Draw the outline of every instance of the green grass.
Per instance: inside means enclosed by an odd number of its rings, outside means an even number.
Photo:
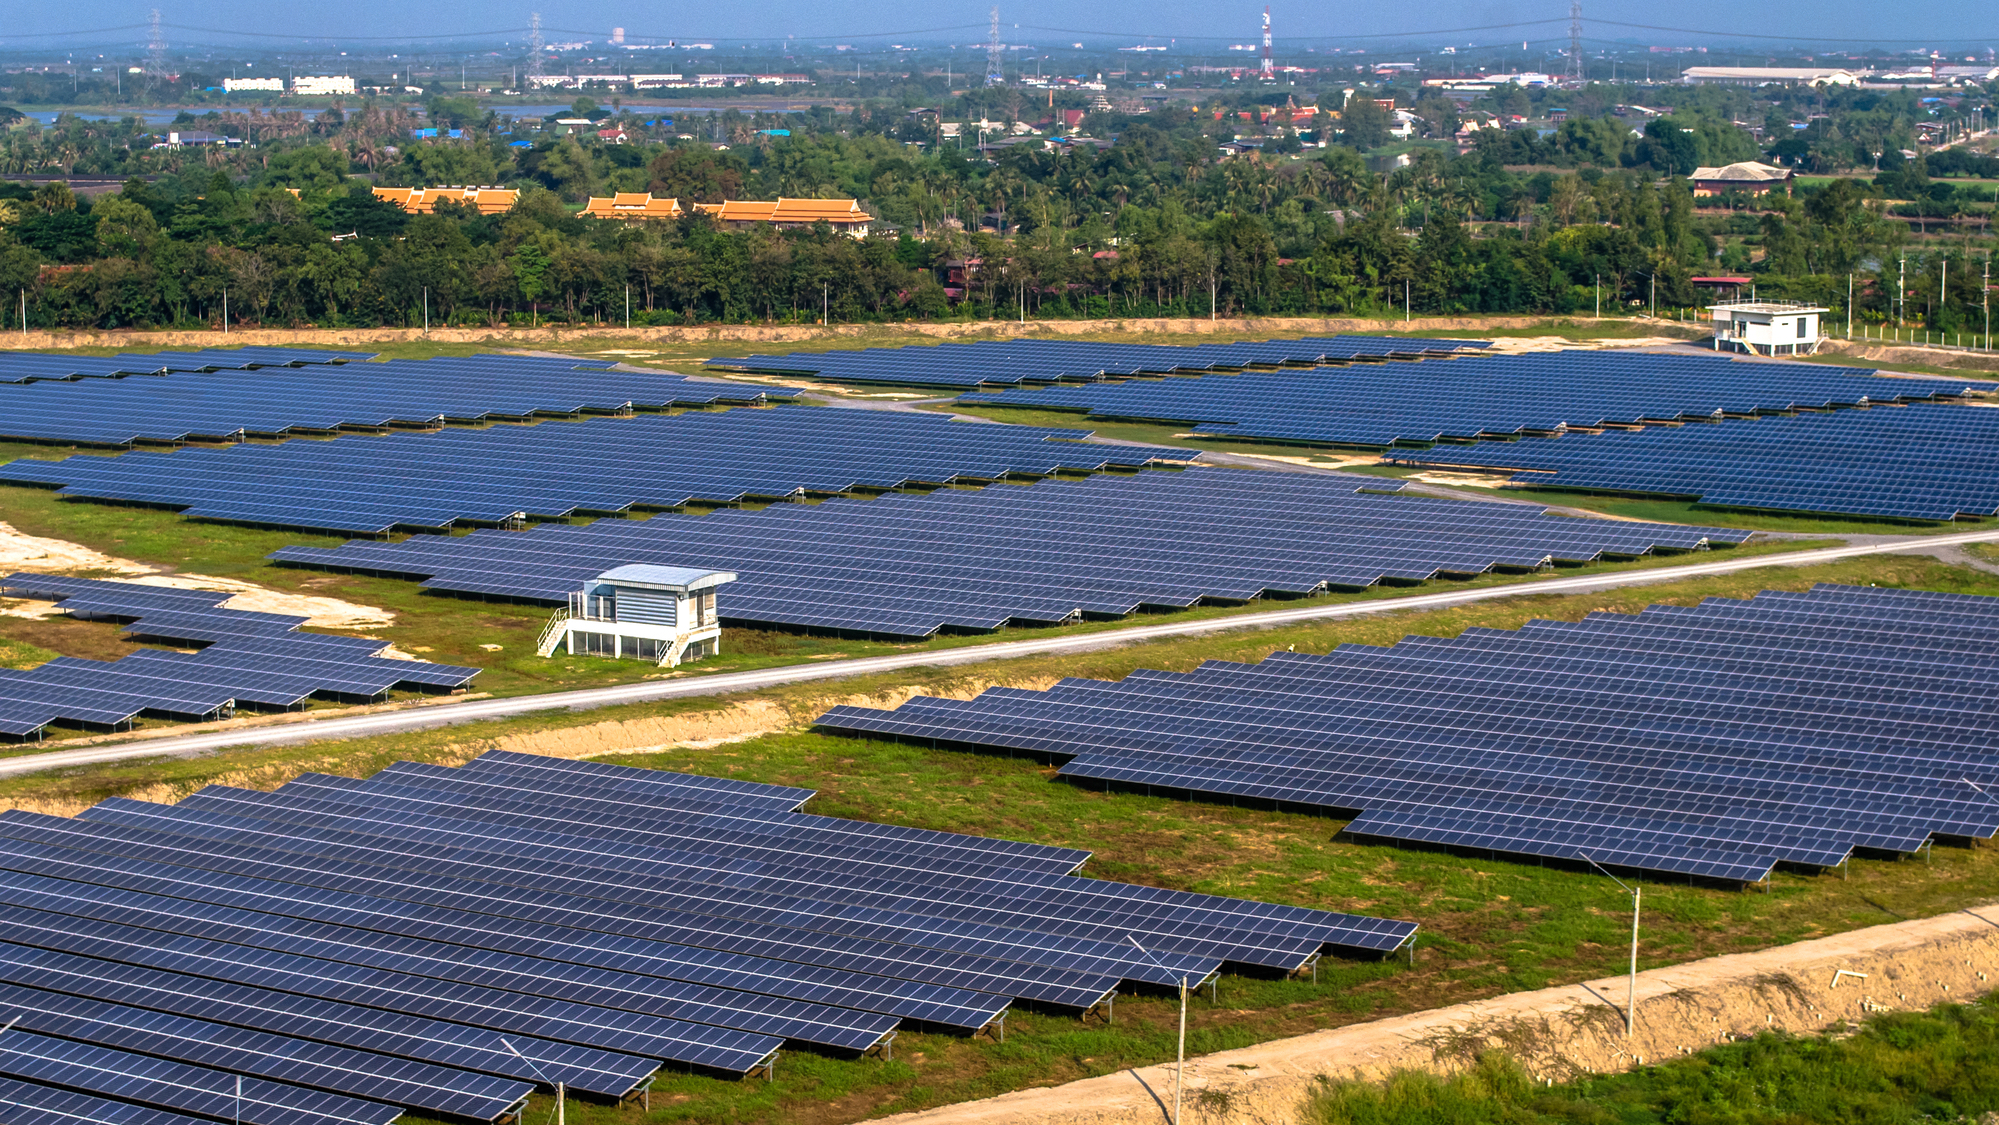
[[[1036,636],[1096,632],[1148,621],[1220,617],[1283,607],[1376,599],[1406,594],[1409,587],[1378,586],[1365,591],[1329,593],[1305,599],[1144,612],[1129,618],[1045,628],[1003,630],[1000,635],[945,635],[910,643],[739,629],[725,630],[722,655],[669,673],[641,663],[584,656],[537,658],[532,648],[551,611],[547,607],[467,599],[425,592],[414,582],[271,565],[265,556],[286,545],[337,547],[345,537],[188,520],[170,511],[63,499],[49,489],[0,485],[0,507],[8,522],[27,534],[63,540],[172,571],[246,580],[283,592],[338,598],[394,612],[395,624],[368,632],[428,660],[482,668],[475,689],[493,695],[519,695],[628,682],[663,676],[706,675],[815,660],[958,648],[1031,633]],[[52,633],[22,618],[0,617],[0,641],[24,642],[41,651],[102,659],[117,656],[93,636],[90,649],[71,647],[72,634]],[[1563,574],[1672,565],[1683,557],[1663,555],[1633,562],[1608,562],[1560,569]],[[0,445],[0,460],[15,455],[58,457],[70,452],[55,446]],[[1467,580],[1447,580],[1452,586],[1486,586],[1534,580],[1530,574],[1490,574]],[[1728,549],[1742,554],[1795,549],[1795,544],[1769,543]],[[172,723],[142,719],[142,729],[163,729]],[[55,730],[55,738],[77,738],[81,732]],[[30,649],[13,658],[26,663]]]
[[[1088,874],[1154,885],[1413,919],[1423,924],[1417,961],[1328,961],[1317,982],[1224,977],[1218,1005],[1195,1002],[1188,1050],[1201,1053],[1491,995],[1610,975],[1622,966],[1629,899],[1599,876],[1527,864],[1349,843],[1337,837],[1339,820],[1085,789],[1057,781],[1036,762],[792,730],[734,743],[610,757],[606,761],[815,788],[810,812],[1091,849]],[[900,1037],[894,1063],[787,1053],[772,1084],[662,1074],[649,1118],[636,1108],[570,1104],[577,1125],[725,1122],[826,1125],[1069,1080],[1170,1059],[1175,1005],[1165,996],[1120,997],[1114,1025],[1022,1009],[1011,1017],[1005,1044],[914,1032]],[[1169,641],[1074,656],[1026,659],[778,689],[756,695],[803,722],[835,700],[911,686],[956,694],[991,682],[1034,683],[1065,675],[1117,678],[1140,666],[1184,670],[1206,659],[1254,660],[1275,649],[1322,651],[1341,643],[1384,644],[1412,631],[1448,637],[1470,627],[1513,627],[1538,616],[1575,620],[1584,614],[1832,581],[1999,595],[1999,577],[1915,557],[1881,557],[1812,568],[1775,568],[1698,581],[1569,597],[1534,597],[1446,610]],[[1648,881],[1642,964],[1657,966],[1942,912],[1999,896],[1999,851],[1983,846],[1936,849],[1933,863],[1855,860],[1850,880],[1780,871],[1766,894]],[[736,701],[715,698],[520,719],[346,742],[249,750],[200,759],[145,761],[0,780],[0,802],[62,812],[119,792],[167,801],[212,781],[269,787],[309,769],[364,777],[395,759],[458,761],[506,737],[540,734],[559,747],[565,728],[665,715],[698,716]],[[538,1098],[528,1120],[545,1118],[548,1099]]]
[[[1796,1037],[1767,1032],[1749,1040],[1712,1047],[1665,1064],[1543,1087],[1503,1053],[1489,1053],[1467,1072],[1444,1080],[1422,1072],[1400,1072],[1382,1083],[1344,1082],[1322,1090],[1309,1100],[1302,1120],[1317,1125],[1455,1125],[1482,1122],[1527,1125],[1889,1125],[1984,1120],[1999,1108],[1999,1000],[1989,997],[1969,1005],[1941,1005],[1927,1012],[1883,1014],[1868,1018],[1852,1036]]]

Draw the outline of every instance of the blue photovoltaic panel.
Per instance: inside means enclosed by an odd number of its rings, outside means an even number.
[[[965,388],[1114,379],[1143,375],[1282,366],[1313,366],[1449,355],[1489,346],[1483,341],[1344,336],[1173,346],[1045,340],[993,341],[880,349],[837,350],[711,359],[712,368],[810,377],[829,381]]]
[[[609,362],[491,355],[377,363],[244,369],[174,369],[156,378],[7,382],[4,356],[0,358],[0,436],[26,440],[118,446],[139,442],[177,443],[193,439],[234,441],[251,436],[269,438],[352,429],[433,428],[449,424],[733,403],[758,405],[796,395],[788,389],[684,377],[670,372],[611,369]]]
[[[925,637],[942,628],[968,631],[1126,615],[1142,607],[1185,608],[1209,599],[1242,600],[1488,571],[1741,542],[1748,531],[1551,517],[1530,506],[1363,495],[1356,490],[1400,487],[1377,478],[1199,469],[1115,477],[796,505],[535,528],[527,532],[479,531],[464,537],[422,536],[401,543],[353,542],[334,549],[287,547],[271,557],[296,564],[423,579],[433,589],[562,604],[589,579],[614,566],[640,562],[725,569],[739,574],[717,603],[724,623],[824,628],[895,637]]]
[[[973,701],[919,698],[892,711],[840,706],[818,720],[827,729],[1027,752],[1062,760],[1066,778],[1315,807],[1355,817],[1346,831],[1358,837],[1452,845],[1540,858],[1590,858],[1631,868],[1755,882],[1779,862],[1835,866],[1857,847],[1910,853],[1936,834],[1985,838],[1999,828],[1999,808],[1972,786],[1999,786],[1999,756],[1991,748],[1999,663],[1999,599],[1854,587],[1818,586],[1809,594],[1765,593],[1748,602],[1714,598],[1695,608],[1655,606],[1639,615],[1596,613],[1579,623],[1535,622],[1515,632],[1475,629],[1453,639],[1409,637],[1389,649],[1349,644],[1324,655],[1278,652],[1256,665],[1212,662],[1189,674],[1141,671],[1117,683],[1070,679],[1046,691],[991,689]]]
[[[132,637],[204,645],[192,654],[139,648],[116,662],[61,657],[29,670],[0,669],[0,734],[31,737],[52,721],[118,727],[143,714],[188,719],[227,716],[237,704],[290,708],[312,697],[373,700],[394,689],[431,690],[464,687],[479,669],[378,657],[388,645],[381,640],[297,632],[307,618],[220,608],[231,593],[167,588],[136,583],[17,573],[0,580],[0,595],[56,601],[71,617],[129,622],[123,631]]]
[[[126,354],[108,358],[27,352],[0,351],[0,383],[20,383],[42,380],[72,380],[80,378],[123,378],[135,375],[159,375],[174,371],[198,371],[347,363],[373,359],[373,353],[356,353],[309,349],[255,346],[236,349],[206,349],[195,352],[164,352],[152,354]]]
[[[505,1114],[526,1091],[525,1082],[559,1081],[579,1092],[618,1098],[635,1091],[659,1068],[656,1060],[519,1035],[510,1039],[519,1057],[482,1029],[97,958],[0,942],[0,1002],[30,1013],[21,1026],[53,1035],[234,1069],[258,1072],[236,1054],[273,1061],[275,1077],[298,1084],[350,1093],[439,1115],[484,1120]]]
[[[9,1078],[0,1078],[0,1120],[9,1125],[215,1125],[209,1120]]]
[[[1098,418],[1140,419],[1192,425],[1198,434],[1259,440],[1370,447],[1556,433],[1578,428],[1621,427],[1800,409],[1821,409],[1959,396],[1975,385],[1957,381],[1875,377],[1873,370],[1736,361],[1720,356],[1584,351],[1488,356],[1305,372],[1283,371],[1021,390],[965,396],[959,401],[1077,411]]]
[[[235,1073],[40,1035],[17,1029],[0,1038],[0,1075],[50,1086],[161,1109],[240,1121],[244,1125],[388,1125],[403,1114],[399,1107]]]
[[[557,517],[846,493],[1188,461],[1199,454],[1191,450],[1081,442],[1089,431],[962,423],[941,415],[786,407],[439,432],[104,457],[76,456],[60,461],[19,460],[0,467],[0,481],[62,485],[64,494],[172,507],[192,516],[289,527],[375,534],[395,528],[444,529],[461,521],[499,525],[524,517]]]
[[[1081,852],[799,814],[810,790],[593,764],[535,763],[526,755],[498,753],[463,771],[404,763],[367,781],[308,774],[268,794],[213,786],[175,807],[114,798],[73,819],[12,811],[0,815],[0,1003],[36,1008],[34,1033],[132,1051],[131,1028],[156,1031],[155,1055],[188,1065],[240,1070],[277,1035],[301,1037],[300,1072],[259,1077],[434,1113],[446,1095],[410,1089],[439,1063],[492,1072],[497,1055],[437,1034],[447,1026],[540,1036],[522,1050],[546,1061],[563,1042],[743,1071],[787,1040],[857,1051],[884,1044],[902,1019],[969,1032],[993,1022],[1018,998],[1087,1009],[1106,1001],[1121,983],[1203,979],[1226,962],[1296,971],[1327,949],[1388,953],[1414,934],[1413,924],[1068,876]],[[430,1071],[400,1072],[390,1060],[329,1086],[328,1056],[360,1046]],[[592,1088],[619,1093],[602,1062]],[[557,1074],[591,1066],[588,1059],[559,1059]]]
[[[1463,447],[1443,447],[1400,455],[1397,460],[1408,464],[1519,470],[1512,480],[1520,485],[1682,496],[1713,506],[1925,520],[1999,515],[1999,411],[1958,405],[1929,405],[1726,421],[1716,425],[1649,429],[1635,433],[1571,434],[1556,440],[1528,440]]]

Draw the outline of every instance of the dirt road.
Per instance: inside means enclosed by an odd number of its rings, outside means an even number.
[[[1586,1072],[1608,1072],[1670,1057],[1773,1027],[1802,1033],[1838,1027],[1878,1010],[1913,1010],[1983,995],[1999,974],[1999,906],[1870,928],[1753,953],[1724,956],[1638,974],[1636,1035],[1625,1039],[1622,1010],[1628,977],[1520,993],[1306,1035],[1190,1060],[1185,1080],[1183,1120],[1191,1125],[1287,1125],[1300,1120],[1298,1109],[1320,1079],[1376,1078],[1406,1068],[1451,1071],[1491,1047],[1504,1047],[1537,1076],[1558,1081]],[[902,1125],[1166,1125],[1174,1098],[1174,1066],[1167,1064],[879,1120]]]

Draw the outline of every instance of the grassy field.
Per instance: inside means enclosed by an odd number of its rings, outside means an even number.
[[[497,695],[523,694],[625,682],[659,676],[704,675],[804,661],[966,646],[992,640],[988,635],[945,635],[911,643],[732,628],[724,634],[723,655],[683,670],[665,673],[638,663],[587,657],[536,658],[532,647],[550,613],[547,607],[437,595],[408,581],[276,566],[265,561],[268,554],[286,545],[336,547],[344,537],[189,520],[170,511],[63,499],[49,489],[0,485],[0,508],[9,524],[30,535],[63,540],[171,571],[253,581],[283,592],[338,598],[394,612],[395,624],[369,632],[428,660],[482,668],[476,690]],[[0,666],[29,667],[54,654],[112,660],[126,647],[111,626],[6,616],[0,622]],[[1374,599],[1407,593],[1408,587],[1383,587],[1289,601],[1212,606],[1033,630],[1036,635],[1101,631],[1140,621],[1225,616],[1284,606]],[[1672,565],[1679,557],[1667,555],[1643,560],[1561,568],[1561,574]],[[56,447],[13,443],[0,446],[0,456],[60,457],[72,451]],[[1491,574],[1450,584],[1479,586],[1534,580],[1521,574]],[[1739,553],[1759,553],[1796,548],[1797,544],[1763,543],[1728,549]],[[140,720],[143,728],[166,727],[164,721]],[[77,737],[74,732],[56,731],[56,738]],[[1412,497],[1397,502],[1428,503],[1433,501]]]
[[[1336,819],[1091,791],[1058,782],[1038,763],[826,735],[795,727],[744,741],[606,758],[628,764],[812,787],[811,812],[1091,849],[1089,875],[1414,920],[1423,925],[1414,967],[1402,961],[1328,961],[1317,982],[1224,977],[1219,1004],[1194,1004],[1188,1050],[1199,1053],[1494,994],[1607,975],[1619,968],[1628,899],[1600,876],[1536,865],[1347,843]],[[648,1118],[635,1107],[569,1106],[578,1125],[729,1121],[827,1125],[1114,1071],[1171,1057],[1174,1005],[1163,995],[1120,998],[1115,1024],[1082,1023],[1073,1016],[1020,1010],[1010,1019],[1006,1043],[905,1033],[890,1064],[787,1053],[772,1084],[662,1074]],[[1805,569],[1784,568],[1586,596],[1526,598],[1447,610],[1164,642],[1061,658],[1029,659],[774,690],[758,696],[804,720],[836,700],[913,685],[935,693],[959,693],[993,682],[1034,683],[1065,675],[1117,678],[1139,667],[1187,669],[1205,659],[1256,659],[1277,648],[1323,651],[1340,643],[1388,643],[1410,632],[1449,636],[1473,626],[1512,627],[1534,617],[1576,619],[1583,614],[1835,580],[1999,595],[1999,576],[1897,556]],[[1992,848],[1937,849],[1933,863],[1856,860],[1851,879],[1781,871],[1765,895],[1666,881],[1646,884],[1647,919],[1641,961],[1655,966],[1945,911],[1999,896],[1999,863]],[[740,701],[715,699],[525,719],[341,743],[247,751],[203,759],[142,762],[0,780],[0,802],[61,812],[118,792],[168,801],[211,781],[268,787],[308,769],[363,777],[395,759],[459,761],[506,736],[539,732],[559,747],[563,729],[646,716],[701,713]],[[549,1108],[540,1098],[529,1118],[539,1123]]]
[[[1928,1012],[1883,1014],[1867,1019],[1854,1034],[1816,1038],[1765,1034],[1748,1041],[1713,1047],[1662,1065],[1542,1087],[1502,1053],[1489,1054],[1467,1073],[1443,1081],[1424,1073],[1401,1073],[1382,1083],[1343,1083],[1313,1097],[1303,1119],[1318,1125],[1465,1125],[1472,1122],[1535,1125],[1911,1125],[1921,1122],[1988,1121],[1999,1104],[1999,1002],[1990,997],[1974,1004],[1940,1006]]]

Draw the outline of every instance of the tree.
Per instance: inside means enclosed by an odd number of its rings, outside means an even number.
[[[1392,118],[1374,99],[1361,93],[1348,98],[1341,112],[1341,129],[1340,144],[1365,151],[1387,144]]]

